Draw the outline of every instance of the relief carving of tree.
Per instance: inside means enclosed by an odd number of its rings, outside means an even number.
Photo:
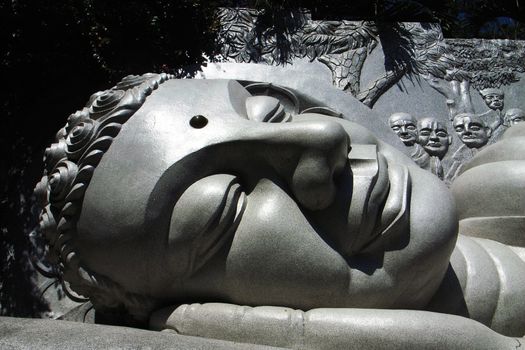
[[[378,23],[367,21],[313,21],[307,12],[300,10],[286,15],[280,27],[261,25],[263,13],[253,9],[223,8],[218,11],[221,25],[220,40],[223,45],[222,53],[225,58],[233,59],[237,62],[258,62],[270,64],[288,64],[295,58],[308,58],[325,64],[331,71],[334,85],[352,95],[371,108],[381,96],[404,76],[413,74],[423,77],[429,85],[445,97],[451,120],[457,113],[474,112],[470,94],[471,86],[478,90],[509,84],[518,80],[517,74],[525,70],[525,45],[519,41],[471,40],[444,40],[439,24],[419,23]],[[385,73],[375,79],[367,86],[361,86],[361,71],[366,60],[380,42],[385,56]]]
[[[291,14],[290,21],[294,24],[277,30],[271,27],[262,29],[258,25],[258,12],[250,9],[241,9],[223,8],[218,11],[221,24],[220,38],[223,45],[222,56],[233,59],[237,62],[261,62],[269,64],[276,64],[289,63],[294,58],[302,58],[307,57],[311,60],[318,60],[329,67],[332,73],[334,85],[348,92],[357,97],[360,93],[360,79],[362,66],[369,54],[378,44],[377,27],[373,22],[327,21],[312,21],[307,13],[300,11]],[[362,96],[362,101],[371,106],[380,95],[375,92],[385,84],[380,84],[367,90]],[[368,97],[374,94],[374,98]]]
[[[508,85],[519,80],[517,73],[523,72],[525,68],[525,46],[519,41],[471,39],[467,40],[455,39],[444,40],[441,36],[436,42],[442,49],[439,54],[430,56],[421,72],[430,85],[444,96],[449,110],[449,116],[451,120],[459,113],[475,113],[471,101],[470,90],[471,86],[478,91],[488,88],[498,88],[504,85]]]
[[[302,40],[302,44],[306,49],[306,56],[312,60],[317,59],[329,67],[332,72],[334,85],[341,89],[350,93],[356,97],[360,92],[360,82],[361,70],[368,55],[377,45],[378,41],[377,34],[377,28],[374,23],[364,21],[360,22],[338,21],[310,21],[305,26]]]

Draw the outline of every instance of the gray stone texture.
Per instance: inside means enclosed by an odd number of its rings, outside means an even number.
[[[519,41],[445,40],[438,25],[421,23],[393,23],[391,32],[370,22],[314,21],[302,9],[296,12],[299,25],[289,34],[286,52],[272,40],[272,32],[256,35],[257,10],[223,9],[219,13],[225,62],[207,64],[198,79],[177,80],[166,74],[129,75],[111,89],[93,94],[84,108],[72,114],[45,154],[46,171],[35,191],[42,206],[40,231],[49,243],[49,259],[60,266],[57,278],[67,281],[63,289],[77,304],[56,303],[57,317],[89,323],[105,318],[122,325],[131,319],[165,333],[78,323],[1,319],[2,345],[20,348],[72,347],[99,348],[260,348],[253,344],[302,349],[513,349],[521,346],[525,330],[525,124],[520,117],[524,45]],[[44,337],[25,338],[29,329]]]
[[[154,332],[145,330],[122,327],[98,325],[64,321],[52,320],[0,317],[0,349],[13,350],[30,350],[34,349],[51,350],[68,350],[72,349],[87,350],[121,350],[186,349],[204,350],[219,349],[230,349],[269,350],[278,348],[266,346],[193,337],[180,335],[170,332]]]
[[[431,339],[442,337],[437,346],[462,348],[473,339],[477,347],[514,346],[519,340],[502,336],[521,337],[525,332],[524,310],[525,268],[522,251],[490,240],[457,236],[457,213],[452,194],[439,178],[419,167],[412,160],[358,124],[334,114],[333,108],[292,87],[223,79],[176,80],[164,75],[128,76],[113,89],[93,95],[87,107],[73,115],[46,154],[46,165],[53,168],[35,190],[54,211],[44,211],[41,224],[51,242],[51,257],[63,263],[63,276],[73,291],[90,298],[96,311],[103,313],[119,305],[137,320],[148,321],[154,329],[170,328],[181,334],[283,347],[336,348],[355,341],[356,347],[368,342],[379,348],[385,345],[372,339],[380,333],[394,347],[432,348]],[[488,205],[472,208],[455,190],[460,212],[475,210],[471,216],[479,219]],[[230,302],[164,310],[180,300]],[[86,320],[87,309],[80,308],[63,318]],[[480,182],[470,175],[462,189]],[[429,118],[421,130],[439,125]],[[449,337],[454,328],[463,330],[459,338]],[[347,106],[362,106],[358,100],[346,99]],[[514,206],[498,208],[512,217]],[[428,338],[413,337],[429,327]],[[514,130],[504,141],[521,137]],[[326,95],[342,93],[327,88]],[[505,179],[503,189],[515,183]],[[509,131],[523,128],[517,123]],[[240,305],[262,305],[253,309]],[[384,131],[394,135],[385,124]]]
[[[514,246],[525,247],[525,129],[525,123],[519,123],[508,129],[503,136],[502,140],[482,150],[468,163],[463,168],[463,172],[452,185],[452,190],[457,202],[461,233],[472,236],[488,238]]]
[[[194,304],[181,306],[174,310],[161,310],[152,317],[152,329],[172,329],[190,335],[198,335],[218,339],[225,339],[277,346],[294,349],[466,349],[515,349],[523,344],[523,339],[519,339],[504,337],[477,323],[462,317],[420,311],[398,310],[342,309],[316,309],[305,312],[282,307],[261,306],[256,308],[224,304]]]

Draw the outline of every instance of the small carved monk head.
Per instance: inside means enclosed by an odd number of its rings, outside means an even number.
[[[438,157],[441,160],[447,152],[452,140],[451,136],[449,135],[446,127],[443,123],[432,118],[424,118],[418,121],[418,142],[425,150],[429,155]]]
[[[389,125],[392,130],[396,133],[403,143],[407,146],[412,146],[416,143],[417,139],[417,121],[412,115],[402,112],[392,114],[389,118]]]
[[[504,94],[502,90],[494,88],[488,88],[480,91],[480,93],[486,104],[490,109],[495,110],[502,110],[504,106]]]
[[[521,122],[525,121],[525,111],[519,108],[513,108],[506,111],[504,117],[504,121],[506,125],[511,126]]]
[[[455,116],[453,123],[454,129],[462,142],[469,148],[480,148],[487,144],[488,140],[492,133],[492,131],[477,115],[469,113],[462,113]]]

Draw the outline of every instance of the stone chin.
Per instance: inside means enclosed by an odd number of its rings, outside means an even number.
[[[498,101],[493,101],[495,102],[490,102],[489,105],[490,108],[496,110],[502,110],[504,105],[503,103]]]
[[[429,155],[438,157],[439,159],[443,158],[447,151],[448,147],[444,145],[440,144],[428,144],[424,146],[424,148],[427,152]]]
[[[405,136],[407,137],[400,136],[400,140],[407,146],[413,146],[416,142],[416,137],[415,137],[411,135]]]
[[[465,136],[463,138],[462,136],[462,141],[467,147],[472,148],[479,148],[483,146],[487,143],[487,140]]]

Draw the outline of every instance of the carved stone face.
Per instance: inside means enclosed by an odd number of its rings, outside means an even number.
[[[502,93],[492,92],[494,93],[489,93],[483,96],[483,98],[486,104],[490,109],[495,110],[502,110],[504,106],[504,96]]]
[[[521,122],[525,121],[525,112],[521,109],[517,108],[513,108],[506,111],[504,119],[507,123],[507,124],[511,126]]]
[[[412,146],[416,143],[417,137],[417,122],[415,118],[410,115],[406,113],[395,113],[390,116],[389,120],[389,124],[392,130],[396,133],[403,143],[407,146]]]
[[[442,159],[447,152],[452,139],[448,134],[446,127],[443,123],[431,118],[424,118],[418,122],[418,142],[430,156],[436,156],[441,159]]]
[[[282,106],[271,97],[252,97],[237,81],[217,80],[171,80],[162,84],[124,125],[97,167],[86,193],[77,228],[78,255],[88,268],[110,278],[127,291],[149,296],[166,303],[185,301],[226,301],[256,305],[286,305],[306,309],[317,307],[423,307],[433,294],[447,267],[450,253],[454,245],[457,223],[451,197],[437,178],[413,165],[408,159],[393,149],[378,142],[364,128],[337,118],[314,114],[298,115],[290,122],[269,123],[264,121],[281,120]],[[441,198],[430,207],[426,206],[428,196]]]
[[[486,126],[480,118],[474,115],[470,114],[460,114],[455,117],[453,122],[454,128],[457,134],[460,139],[467,147],[472,148],[480,148],[487,144],[489,138],[491,134],[491,129]]]

